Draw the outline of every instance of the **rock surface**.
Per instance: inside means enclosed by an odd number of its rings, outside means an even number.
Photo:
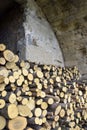
[[[66,66],[70,66],[77,65],[82,74],[84,74],[87,78],[87,0],[62,0],[64,1],[58,0],[36,0],[37,4],[40,6],[52,27],[55,32],[56,35],[58,39],[63,53],[65,64]]]

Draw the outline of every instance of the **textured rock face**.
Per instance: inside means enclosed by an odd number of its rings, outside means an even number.
[[[33,0],[33,2],[29,0],[28,1],[29,4],[26,5],[27,0],[13,0],[20,4],[21,4],[24,8],[26,4],[25,15],[26,19],[27,20],[23,21],[24,14],[22,13],[24,12],[20,13],[19,8],[16,8],[15,13],[12,13],[10,17],[9,15],[10,21],[8,25],[4,24],[3,25],[6,25],[3,30],[2,26],[0,28],[0,41],[1,43],[2,39],[7,39],[3,41],[12,44],[14,40],[16,44],[17,43],[19,49],[22,53],[20,54],[22,58],[24,55],[30,59],[37,59],[37,60],[42,62],[44,60],[38,56],[44,57],[45,61],[49,63],[50,59],[52,59],[51,63],[54,64],[55,58],[56,57],[57,57],[56,64],[62,65],[60,64],[63,60],[60,48],[59,46],[56,46],[58,43],[53,33],[51,28],[45,19],[44,15],[41,13],[43,12],[53,29],[56,35],[61,47],[66,66],[70,66],[77,65],[83,75],[84,73],[85,77],[87,73],[87,0],[62,0],[64,1],[58,0],[35,0],[41,9],[40,11]],[[7,0],[4,6],[1,0],[0,3],[1,6],[0,9],[5,10],[3,9],[7,8],[13,4],[12,0]],[[29,46],[29,51],[31,52],[29,56],[27,55],[28,49],[24,43],[24,39]],[[13,19],[15,20],[11,20],[13,16],[13,14],[15,14]],[[13,48],[16,48],[15,45],[13,45]],[[9,34],[12,34],[10,38],[7,38],[11,35]],[[8,22],[8,17],[7,20],[3,20]],[[14,26],[15,24],[15,28],[14,30]],[[53,44],[49,44],[49,42],[51,43]],[[4,3],[5,0],[3,0]],[[24,29],[23,27],[24,24]],[[8,30],[7,32],[5,31]],[[43,36],[44,38],[41,37]],[[49,47],[49,52],[48,50]],[[1,21],[0,24],[1,25]],[[25,39],[26,36],[26,40]]]
[[[49,22],[52,26],[54,30],[59,41],[60,45],[62,49],[63,54],[65,61],[65,65],[68,66],[77,65],[81,71],[81,73],[86,75],[87,73],[87,0],[62,0],[64,1],[60,0],[36,0],[37,4],[40,6],[43,11]]]
[[[21,58],[25,58],[30,61],[39,63],[43,64],[52,64],[57,65],[64,66],[63,58],[61,50],[59,46],[59,44],[55,35],[49,24],[45,18],[42,12],[33,0],[21,1],[23,0],[16,0],[17,3],[13,3],[11,7],[9,9],[9,2],[8,5],[8,12],[6,12],[7,15],[2,18],[2,20],[0,24],[0,42],[8,43],[7,44],[8,48],[15,52],[19,51],[19,55]],[[23,13],[22,7],[23,7],[25,11]],[[3,9],[4,11],[4,8]]]
[[[28,60],[43,64],[52,64],[57,65],[64,66],[63,59],[60,47],[59,48],[59,44],[49,24],[46,20],[41,10],[36,4],[34,1],[35,0],[28,0],[26,5],[25,6],[26,9],[25,14],[26,19],[24,23],[25,35],[26,55],[26,59],[28,59]]]

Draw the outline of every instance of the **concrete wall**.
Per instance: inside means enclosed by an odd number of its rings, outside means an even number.
[[[59,46],[59,44],[49,24],[46,20],[40,9],[34,1],[35,0],[28,0],[25,6],[25,15],[26,19],[23,25],[24,25],[25,35],[25,43],[22,47],[22,44],[19,40],[18,44],[18,48],[20,48],[20,50],[24,48],[26,49],[25,54],[25,58],[28,60],[39,63],[44,64],[42,63],[47,64],[52,64],[57,65],[64,66],[64,64],[61,50]],[[22,56],[23,53],[21,53]],[[24,51],[20,51],[22,52]]]

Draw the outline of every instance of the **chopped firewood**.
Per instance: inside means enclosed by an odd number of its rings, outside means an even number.
[[[4,108],[5,106],[5,101],[2,99],[0,99],[0,109]]]
[[[13,62],[7,62],[6,65],[7,70],[8,69],[12,69],[15,68],[16,64]]]
[[[5,50],[3,53],[5,59],[10,62],[14,61],[15,57],[15,56],[13,52],[9,50]]]
[[[10,119],[12,119],[18,116],[18,108],[16,104],[9,104],[8,107],[8,115]]]
[[[41,105],[42,110],[43,109],[47,109],[48,108],[48,104],[46,102],[42,102]]]
[[[19,115],[24,116],[22,117],[27,117],[31,112],[29,108],[27,107],[29,106],[23,105],[19,105],[17,106],[18,108]]]
[[[0,65],[5,65],[6,61],[3,57],[0,57]]]
[[[3,130],[5,128],[6,124],[6,119],[2,116],[0,116],[0,130]]]
[[[33,76],[30,72],[28,75],[29,82],[30,81],[34,80],[33,79]]]
[[[9,95],[9,102],[11,103],[15,103],[16,101],[16,95],[14,93],[11,93],[10,97]]]
[[[4,76],[2,75],[0,75],[0,83],[3,83],[4,81]]]
[[[43,78],[43,73],[42,72],[38,70],[37,73],[38,78]]]
[[[22,70],[23,75],[26,76],[28,75],[28,70],[24,68]]]
[[[13,56],[15,57],[13,62],[15,63],[19,61],[19,59],[18,55]]]
[[[4,91],[5,89],[6,84],[2,83],[0,85],[0,91]]]
[[[5,50],[6,48],[7,47],[3,44],[0,44],[0,50],[1,52]]]
[[[80,78],[81,76],[77,67],[75,66],[71,68],[72,67],[59,67],[51,65],[44,65],[28,62],[30,61],[22,61],[20,62],[18,55],[15,55],[12,51],[8,50],[4,44],[0,45],[0,55],[1,53],[0,62],[0,123],[1,121],[0,129],[19,130],[56,130],[54,129],[60,130],[64,129],[71,130],[85,130],[87,127],[87,109],[86,111],[87,105],[87,84]]]
[[[8,128],[11,130],[24,130],[26,128],[27,124],[27,119],[23,117],[19,116],[11,120],[9,120],[8,124]]]
[[[36,117],[40,117],[42,113],[42,110],[39,108],[35,108],[34,113]]]

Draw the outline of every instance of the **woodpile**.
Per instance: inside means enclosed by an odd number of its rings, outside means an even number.
[[[9,50],[8,50],[4,44],[0,44],[0,130],[8,130],[6,129],[13,130],[86,130],[87,128],[87,84],[81,82],[80,78],[81,76],[76,66],[72,67],[64,68],[51,65],[43,65],[32,63],[28,61],[20,61],[18,56]]]

